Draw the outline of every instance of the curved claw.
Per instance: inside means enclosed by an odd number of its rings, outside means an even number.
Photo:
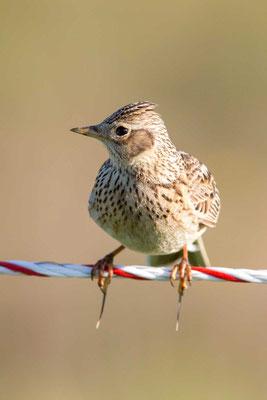
[[[179,321],[181,308],[181,304],[183,295],[185,289],[187,289],[187,281],[190,286],[191,284],[192,278],[191,267],[188,260],[188,257],[183,257],[180,263],[179,264],[174,266],[170,276],[171,285],[175,279],[176,279],[178,270],[179,272],[179,278],[180,280],[178,290],[179,296],[177,314],[176,327],[176,331],[178,331],[179,325]]]
[[[187,276],[187,281],[189,281],[187,273],[190,271],[191,273],[191,268],[188,262],[189,261],[184,258],[183,258],[180,263],[179,265],[180,279],[179,290],[178,290],[180,295],[181,293],[181,296],[186,288],[187,290],[186,278]]]
[[[191,267],[189,263],[187,263],[186,268],[186,275],[188,284],[191,286],[192,282],[192,272]]]
[[[173,287],[175,286],[174,283],[177,277],[177,274],[179,266],[177,265],[175,265],[172,270],[171,274],[170,275],[170,283]]]
[[[105,302],[106,300],[107,290],[112,278],[113,274],[113,266],[114,268],[113,262],[114,256],[115,256],[121,252],[125,247],[122,245],[115,250],[111,253],[107,255],[103,258],[98,261],[92,269],[91,272],[91,279],[93,280],[96,275],[98,275],[98,285],[100,289],[103,294],[102,304],[99,318],[96,327],[97,328],[99,327],[104,310]],[[108,270],[108,274],[104,279],[104,273],[107,268]]]
[[[179,277],[180,281],[178,291],[181,294],[183,294],[184,290],[187,289],[187,281],[190,286],[191,284],[192,278],[191,267],[187,259],[183,258],[180,263],[174,266],[171,272],[170,277],[170,282],[173,287],[174,283],[177,278],[178,273],[179,271]]]
[[[98,274],[98,285],[100,289],[103,294],[102,304],[99,318],[96,327],[98,330],[104,310],[107,292],[108,286],[110,284],[113,274],[113,255],[109,254],[97,262],[93,268],[91,272],[91,279],[93,280],[96,275]],[[108,266],[108,276],[104,278],[104,274],[106,266],[107,268]]]
[[[108,286],[111,281],[111,279],[113,275],[113,256],[109,254],[104,257],[98,261],[92,269],[91,274],[91,279],[93,280],[96,275],[98,275],[98,285],[100,289],[103,293],[106,292]],[[105,268],[108,267],[108,276],[104,280],[104,276]]]

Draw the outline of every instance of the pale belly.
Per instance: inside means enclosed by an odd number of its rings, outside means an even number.
[[[94,189],[90,197],[89,204],[89,213],[96,223],[107,233],[126,247],[135,251],[153,255],[162,254],[170,254],[178,251],[184,246],[193,242],[206,230],[204,229],[193,232],[189,232],[184,229],[172,219],[170,215],[167,215],[154,204],[148,191],[143,198],[134,191],[134,188],[126,193],[122,185],[116,190],[108,190],[103,194],[102,190],[99,195],[99,189]]]
[[[115,227],[113,224],[108,222],[104,224],[99,223],[99,226],[107,233],[126,247],[132,250],[152,255],[167,254],[175,253],[181,249],[186,245],[193,243],[204,231],[200,231],[193,235],[188,233],[182,229],[176,229],[175,231],[159,226],[155,227],[148,221],[142,221],[140,224],[135,222],[131,224],[120,225]]]

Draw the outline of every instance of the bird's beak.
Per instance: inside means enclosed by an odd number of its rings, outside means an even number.
[[[99,140],[110,140],[109,138],[101,133],[98,128],[98,125],[93,125],[95,126],[91,126],[79,128],[72,128],[71,131],[77,133],[95,138]]]

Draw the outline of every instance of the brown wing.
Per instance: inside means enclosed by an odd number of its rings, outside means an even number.
[[[198,223],[210,227],[214,227],[217,221],[220,209],[220,201],[219,194],[213,175],[208,171],[207,167],[198,161],[197,159],[186,153],[180,152],[181,160],[184,168],[180,168],[182,172],[178,186],[185,185],[184,195],[188,198],[188,208],[193,212],[197,219]]]
[[[204,227],[215,227],[220,209],[220,202],[219,193],[214,179],[212,175],[205,166],[189,154],[179,151],[176,166],[168,165],[168,171],[174,172],[179,177],[173,182],[159,183],[151,187],[153,193],[156,192],[158,209],[156,213],[169,221],[168,227],[175,230],[177,229],[176,223],[189,233],[193,233]],[[170,224],[173,220],[174,225]]]

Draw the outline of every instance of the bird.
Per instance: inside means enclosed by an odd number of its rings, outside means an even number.
[[[126,248],[149,255],[151,263],[155,265],[160,261],[174,260],[170,278],[172,286],[179,274],[179,305],[185,289],[192,279],[188,250],[193,243],[198,244],[203,261],[207,259],[201,238],[206,229],[215,227],[220,211],[220,197],[214,177],[207,167],[190,154],[176,149],[170,138],[163,119],[155,110],[158,104],[148,101],[138,101],[122,107],[106,118],[100,124],[71,129],[71,131],[94,138],[103,143],[108,151],[109,157],[101,167],[95,181],[88,203],[88,209],[91,217],[104,231],[119,242],[120,246],[96,262],[91,273],[92,280],[98,274],[98,284],[104,296],[98,326],[103,312],[107,290],[112,278],[114,257]],[[180,310],[178,305],[177,330]],[[104,277],[105,268],[109,273]],[[180,254],[181,260],[175,263]]]

